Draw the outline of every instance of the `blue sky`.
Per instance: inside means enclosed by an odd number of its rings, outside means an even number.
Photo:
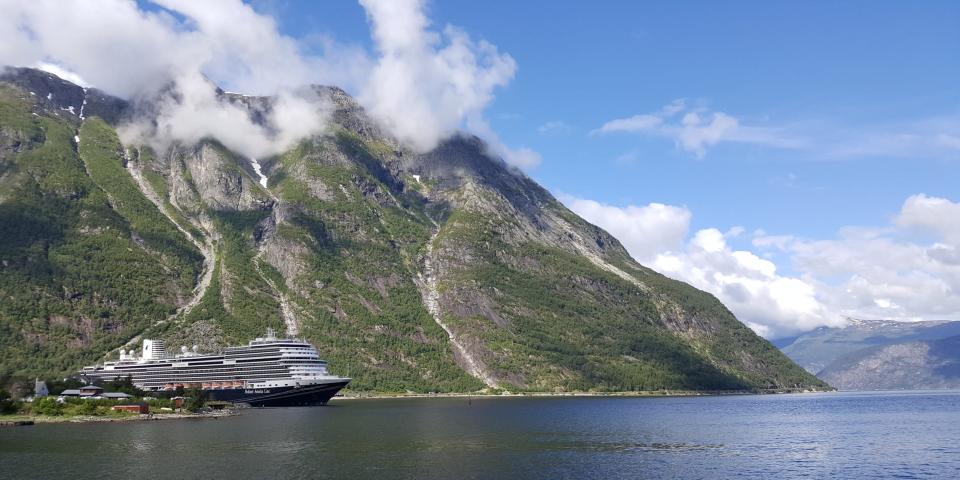
[[[720,143],[700,158],[676,148],[672,139],[624,135],[589,135],[608,120],[654,111],[676,99],[688,99],[760,127],[796,126],[813,137],[810,141],[839,142],[833,133],[848,129],[850,136],[879,134],[913,122],[960,115],[960,6],[955,2],[813,2],[805,6],[774,2],[673,2],[655,6],[640,2],[436,2],[429,4],[429,14],[435,25],[454,24],[497,45],[518,61],[517,77],[498,93],[486,116],[505,143],[534,147],[545,160],[529,174],[552,190],[615,204],[665,203],[688,206],[694,213],[693,227],[742,225],[748,228],[814,236],[829,235],[844,225],[882,223],[897,213],[904,198],[917,192],[957,198],[958,153],[929,156],[924,154],[832,156],[827,148],[791,149]],[[282,2],[257,8],[276,14],[283,31],[298,38],[325,31],[341,41],[371,46],[364,10],[353,2]],[[544,134],[537,129],[553,121],[562,126]]]
[[[642,262],[714,293],[759,332],[772,338],[821,325],[839,325],[846,316],[910,319],[957,317],[957,305],[943,297],[956,295],[960,277],[927,257],[942,244],[955,248],[947,233],[960,218],[948,218],[960,197],[960,6],[955,2],[661,2],[436,2],[426,8],[435,28],[450,23],[494,44],[517,61],[516,78],[499,90],[484,115],[504,143],[534,149],[544,160],[527,172],[583,216],[615,233]],[[363,8],[348,2],[287,2],[257,7],[276,15],[284,32],[302,37],[324,31],[341,41],[373,49]],[[684,145],[683,115],[694,112],[703,126],[716,116],[736,123],[739,134],[720,134],[717,140]],[[599,132],[608,121],[660,115],[657,126],[623,131]],[[700,232],[722,232],[723,248],[703,250]],[[653,202],[673,207],[671,220],[650,221]],[[648,239],[670,229],[681,231],[683,241],[671,236],[654,246]],[[682,99],[684,110],[670,117],[662,109]],[[914,217],[922,203],[932,210],[922,221]]]
[[[231,90],[254,94],[282,94],[303,83],[336,83],[348,89],[396,139],[422,151],[463,128],[488,140],[491,149],[541,183],[578,214],[613,233],[639,262],[713,293],[758,333],[773,338],[825,325],[843,326],[846,317],[912,320],[960,318],[960,2],[629,2],[361,0],[357,1],[105,0],[82,6],[49,0],[16,3],[0,23],[0,63],[68,70],[115,94],[133,97],[172,82],[182,91],[198,92],[205,113],[235,122],[214,131],[193,109],[183,135],[213,135],[245,156],[269,155],[290,146],[283,142],[322,132],[322,118],[275,135],[223,111],[202,75]],[[308,108],[295,100],[286,107]]]

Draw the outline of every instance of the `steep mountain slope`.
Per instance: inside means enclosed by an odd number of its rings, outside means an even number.
[[[118,346],[159,319],[175,313],[176,305],[189,295],[200,269],[200,256],[196,249],[146,202],[117,163],[104,162],[118,147],[115,134],[100,121],[82,128],[84,137],[77,137],[84,89],[50,78],[50,89],[39,84],[36,92],[0,82],[0,299],[0,374],[23,373],[63,373]],[[28,81],[38,73],[29,71]]]
[[[307,139],[278,157],[254,160],[237,156],[212,139],[155,152],[138,145],[120,145],[114,129],[119,122],[148,110],[70,85],[44,73],[24,69],[5,72],[0,121],[0,215],[5,226],[2,240],[3,278],[0,295],[16,300],[0,307],[4,374],[26,375],[67,372],[142,335],[160,336],[172,346],[198,344],[211,348],[245,340],[272,326],[313,341],[338,373],[355,377],[353,388],[373,390],[468,391],[491,387],[519,390],[578,390],[820,388],[825,386],[736,320],[714,297],[640,266],[612,236],[574,215],[537,184],[490,155],[478,138],[456,136],[425,155],[411,152],[379,130],[352,98],[337,88],[313,87],[333,105],[333,120],[325,134]],[[220,93],[221,100],[249,107],[253,119],[270,108],[272,99]],[[85,108],[74,114],[55,101],[61,97]],[[50,300],[30,303],[40,291]],[[70,140],[79,131],[79,150]]]
[[[960,322],[943,321],[903,322],[884,320],[867,320],[851,319],[847,326],[840,328],[822,327],[799,336],[790,344],[782,347],[783,352],[800,365],[812,373],[816,374],[828,367],[831,363],[860,350],[910,341],[943,339],[955,335],[960,335]]]
[[[935,340],[908,341],[865,348],[842,357],[831,363],[819,373],[820,377],[840,389],[849,390],[939,389],[953,389],[960,388],[960,335]]]

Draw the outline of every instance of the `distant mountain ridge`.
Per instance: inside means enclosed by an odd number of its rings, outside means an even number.
[[[803,367],[839,389],[850,390],[952,388],[960,388],[960,378],[956,378],[954,365],[960,358],[960,321],[944,321],[902,322],[888,320],[872,320],[850,319],[845,327],[838,328],[822,327],[797,337],[789,344],[781,347],[782,351]]]
[[[573,214],[536,183],[489,155],[487,146],[475,137],[455,136],[424,155],[411,151],[384,133],[349,95],[334,87],[310,87],[333,106],[328,132],[304,140],[285,153],[253,163],[211,139],[156,152],[142,145],[122,145],[115,130],[119,122],[150,113],[149,105],[135,105],[31,69],[7,69],[0,77],[0,225],[0,376],[64,374],[148,335],[173,346],[197,344],[210,349],[250,339],[269,326],[315,343],[336,373],[353,376],[355,389],[387,391],[474,391],[481,388],[540,391],[682,389],[827,388],[736,319],[717,299],[637,264],[615,238]],[[269,97],[246,97],[217,90],[218,101],[245,106],[254,120],[271,104]]]
[[[841,390],[893,390],[956,389],[960,388],[960,334],[954,336],[932,340],[913,340],[864,348],[834,361],[817,375]]]

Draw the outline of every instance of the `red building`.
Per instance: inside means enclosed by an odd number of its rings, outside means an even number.
[[[124,411],[133,413],[144,414],[149,414],[149,405],[145,403],[141,404],[120,405],[112,406],[111,409],[117,411]]]

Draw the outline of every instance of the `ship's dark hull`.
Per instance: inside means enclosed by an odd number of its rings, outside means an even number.
[[[340,390],[348,384],[350,380],[346,380],[327,383],[295,387],[283,387],[248,389],[217,389],[207,390],[210,400],[225,401],[241,404],[247,404],[253,407],[279,407],[302,406],[317,406],[324,405]]]

